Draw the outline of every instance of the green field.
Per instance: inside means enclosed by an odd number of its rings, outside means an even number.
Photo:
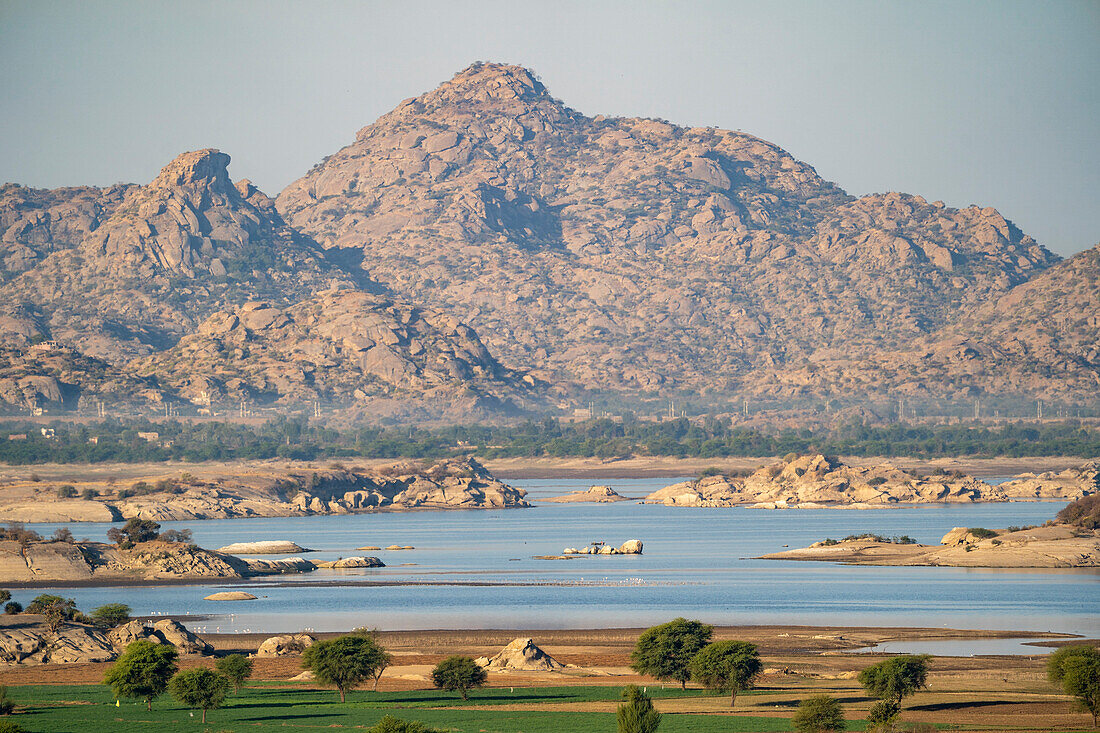
[[[508,711],[491,708],[511,704],[553,704],[619,700],[620,687],[605,687],[495,688],[473,691],[465,704],[457,694],[432,691],[382,692],[355,691],[348,694],[346,703],[341,705],[335,692],[303,688],[275,688],[262,684],[247,687],[228,701],[226,707],[208,712],[207,727],[167,696],[155,700],[151,714],[142,702],[124,701],[117,708],[108,688],[99,685],[27,686],[9,687],[9,697],[17,704],[17,714],[10,718],[32,733],[133,733],[199,731],[218,733],[293,729],[304,730],[368,728],[386,714],[409,720],[416,720],[441,729],[465,733],[616,733],[614,714],[583,712]],[[773,718],[667,714],[661,722],[660,733],[703,733],[791,731],[789,720]],[[649,689],[653,698],[699,697],[700,690]],[[455,709],[463,705],[485,706],[478,710]]]

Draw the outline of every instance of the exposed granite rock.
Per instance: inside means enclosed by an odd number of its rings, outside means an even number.
[[[316,564],[320,568],[332,568],[336,569],[385,567],[385,565],[379,558],[375,557],[354,556],[331,561],[323,561]]]
[[[946,534],[939,546],[887,543],[864,539],[816,543],[807,548],[764,555],[764,559],[828,561],[862,565],[881,565],[1026,568],[1031,567],[1100,567],[1100,533],[1057,524],[1011,532],[1000,530],[995,537],[980,538],[965,528],[957,528]]]
[[[1003,483],[998,486],[1010,499],[1068,499],[1075,500],[1100,492],[1100,462],[1094,461],[1059,472],[1051,471],[1037,474],[1026,473],[1015,476],[1012,480]]]
[[[204,600],[217,601],[243,601],[256,600],[258,596],[242,591],[226,591],[224,592],[218,592],[204,597]]]
[[[956,209],[901,192],[852,197],[777,146],[744,133],[712,128],[683,128],[658,120],[584,116],[553,98],[530,70],[501,64],[474,64],[437,88],[408,101],[359,131],[354,142],[326,158],[277,197],[277,208],[327,249],[362,256],[362,267],[394,292],[455,314],[479,331],[489,348],[513,365],[540,369],[548,381],[565,378],[585,386],[635,393],[680,387],[715,393],[757,393],[790,398],[827,392],[851,394],[865,366],[945,329],[966,313],[997,300],[1059,260],[991,207]],[[1016,383],[1028,391],[1051,386],[1039,366],[1019,361],[1031,381]],[[968,380],[980,386],[998,384],[1000,376],[987,367]],[[927,377],[924,388],[954,397],[956,386]],[[836,368],[835,380],[818,383],[817,364]],[[876,390],[902,385],[900,377],[876,386]],[[1094,365],[1075,368],[1082,375],[1098,373]],[[1085,377],[1071,385],[1079,394]]]
[[[266,302],[250,302],[232,311],[215,312],[173,348],[134,363],[135,373],[146,378],[156,377],[162,384],[195,403],[251,401],[261,403],[304,404],[315,400],[349,402],[362,414],[381,401],[392,411],[404,401],[414,413],[439,418],[451,410],[469,420],[470,414],[518,414],[522,405],[534,405],[536,380],[500,366],[473,331],[454,317],[362,291],[327,291],[285,308]]]
[[[66,625],[53,634],[40,627],[0,628],[0,664],[11,665],[29,665],[100,662],[111,661],[117,657],[117,653],[107,635],[100,630],[81,625]]]
[[[273,540],[274,541],[263,541],[234,543],[220,548],[216,551],[223,553],[235,555],[278,554],[305,552],[313,551],[302,547],[293,542]]]
[[[673,485],[648,495],[644,501],[675,506],[717,507],[750,505],[768,508],[808,507],[822,505],[878,505],[898,503],[962,503],[978,501],[1007,501],[1007,496],[997,488],[970,476],[942,474],[922,477],[887,464],[870,467],[854,467],[822,455],[806,455],[763,467],[746,478],[715,475]]]
[[[627,497],[622,496],[609,486],[593,486],[586,490],[578,490],[565,495],[548,498],[540,501],[559,503],[609,503],[627,500]]]
[[[643,544],[640,540],[633,539],[625,542],[618,548],[608,545],[598,543],[588,546],[580,548],[565,548],[563,551],[563,556],[583,555],[612,555],[635,554],[642,554]]]
[[[309,634],[301,633],[302,634],[283,635],[270,637],[262,642],[257,650],[252,656],[259,657],[275,657],[299,655],[316,642],[315,638]]]

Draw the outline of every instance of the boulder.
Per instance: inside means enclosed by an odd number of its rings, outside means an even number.
[[[479,665],[489,670],[546,671],[553,671],[562,669],[565,665],[559,663],[534,644],[532,638],[517,638],[504,647],[498,654],[490,658],[480,658],[476,660]]]
[[[642,540],[633,539],[625,542],[619,547],[618,552],[621,554],[642,554],[643,546]]]
[[[152,628],[160,637],[177,648],[181,655],[197,655],[208,656],[213,654],[214,650],[212,646],[188,630],[180,623],[171,619],[163,619],[154,623]]]
[[[218,552],[235,555],[280,554],[307,552],[314,551],[302,547],[291,541],[258,541],[256,542],[249,542],[235,543],[219,548]]]
[[[243,591],[227,591],[225,592],[218,592],[205,597],[204,600],[217,601],[242,601],[257,600],[256,596]]]
[[[267,575],[309,572],[314,570],[319,566],[311,561],[297,557],[290,557],[277,560],[259,559],[250,559],[245,561],[250,574],[257,575]]]
[[[355,556],[353,557],[343,558],[333,561],[329,561],[317,563],[318,568],[331,568],[335,569],[354,568],[366,568],[385,567],[385,565],[378,557],[371,557]]]
[[[259,657],[276,657],[300,655],[317,641],[312,635],[302,633],[302,634],[283,635],[271,637],[263,641],[252,656]],[[306,679],[299,675],[298,679]]]
[[[42,628],[16,628],[0,631],[0,664],[28,664],[26,665],[100,662],[111,661],[117,657],[117,652],[105,633],[79,624],[61,628],[56,634],[50,634]]]

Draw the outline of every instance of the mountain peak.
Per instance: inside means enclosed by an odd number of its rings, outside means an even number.
[[[507,99],[518,97],[546,96],[546,89],[532,70],[520,66],[498,63],[475,62],[468,67],[458,72],[442,86],[458,90],[465,88],[484,92],[488,97]]]
[[[231,159],[229,155],[212,148],[182,153],[162,169],[159,175],[151,183],[151,187],[164,188],[183,186],[195,183],[214,184],[219,187],[228,187],[230,183],[227,167]]]

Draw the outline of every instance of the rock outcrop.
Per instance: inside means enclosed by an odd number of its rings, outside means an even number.
[[[1029,568],[1100,567],[1100,532],[1081,530],[1070,526],[1057,524],[1014,531],[996,531],[993,536],[978,535],[966,528],[957,528],[946,535],[939,546],[885,542],[868,539],[818,542],[807,548],[764,555],[763,559],[828,561],[860,565]]]
[[[585,386],[632,393],[687,387],[713,394],[752,393],[791,399],[822,393],[850,394],[862,371],[892,352],[903,352],[1054,265],[1059,260],[991,207],[957,209],[899,192],[852,197],[780,148],[746,133],[711,128],[682,128],[657,119],[588,117],[558,102],[530,70],[501,64],[475,64],[361,129],[351,144],[327,157],[277,197],[279,211],[328,249],[362,257],[362,267],[396,293],[463,317],[507,362]],[[1040,366],[1018,361],[1032,381],[1017,386],[1032,391],[1049,385]],[[968,380],[979,387],[999,383],[991,363]],[[904,378],[881,372],[877,393],[906,387]],[[923,386],[941,396],[957,397],[957,386],[928,379]],[[1077,367],[1076,394],[1097,371],[1095,362]],[[814,376],[818,363],[837,372],[827,383]]]
[[[595,543],[591,545],[579,548],[570,547],[563,550],[563,555],[567,556],[576,555],[638,555],[642,554],[643,546],[642,541],[635,539],[627,541],[617,548],[601,543]]]
[[[269,302],[249,302],[236,309],[213,314],[170,349],[134,363],[137,375],[154,380],[196,404],[248,401],[258,403],[295,404],[350,401],[359,411],[407,409],[424,417],[441,417],[451,408],[456,415],[516,413],[536,403],[535,380],[503,367],[488,351],[471,328],[444,313],[354,290],[330,290],[284,308]]]
[[[1100,461],[1092,461],[1080,466],[1059,472],[1025,473],[997,486],[1011,499],[1066,499],[1075,500],[1095,494],[1100,493]]]
[[[627,500],[627,497],[622,496],[609,486],[593,486],[586,490],[578,490],[565,495],[543,499],[540,501],[558,503],[612,503]]]
[[[385,567],[385,564],[377,557],[354,556],[352,557],[342,558],[332,561],[324,561],[317,563],[317,567],[321,568],[338,569],[372,568]]]
[[[529,638],[517,638],[504,647],[498,654],[488,658],[482,657],[475,660],[477,664],[491,671],[557,671],[565,668],[564,664],[559,663],[534,644],[533,640]]]
[[[713,475],[669,486],[647,496],[644,501],[672,506],[719,507],[746,505],[768,508],[812,507],[823,505],[879,505],[901,503],[966,503],[978,501],[1007,501],[1007,496],[1000,489],[970,476],[949,474],[919,476],[887,464],[869,467],[848,466],[836,459],[820,455],[795,456],[764,467],[745,477]]]
[[[268,541],[245,542],[235,543],[217,549],[217,551],[222,553],[236,555],[279,554],[306,552],[313,551],[302,547],[291,541],[272,540]]]
[[[214,653],[213,647],[174,620],[162,619],[150,625],[136,620],[108,631],[79,624],[68,624],[53,632],[48,632],[44,627],[27,625],[0,628],[0,664],[15,665],[86,663],[114,661],[133,641],[147,639],[159,644],[172,644],[185,656],[208,656]]]
[[[277,657],[299,655],[316,642],[315,638],[308,634],[303,633],[299,634],[273,636],[263,641],[252,656],[259,657]]]
[[[405,509],[490,509],[528,507],[525,491],[499,481],[478,462],[471,460],[445,460],[430,464],[407,462],[369,468],[304,468],[300,465],[238,466],[196,477],[190,475],[149,477],[148,488],[138,495],[119,498],[117,488],[100,480],[73,481],[77,493],[90,487],[98,496],[93,500],[58,499],[55,491],[38,482],[12,483],[0,488],[0,521],[26,521],[25,509],[30,508],[41,521],[107,521],[123,517],[136,517],[160,522],[231,518],[297,516]],[[260,554],[252,550],[233,550],[241,554]]]
[[[227,591],[223,592],[218,592],[204,597],[204,600],[215,601],[244,601],[257,600],[257,596],[247,592],[241,591]]]

